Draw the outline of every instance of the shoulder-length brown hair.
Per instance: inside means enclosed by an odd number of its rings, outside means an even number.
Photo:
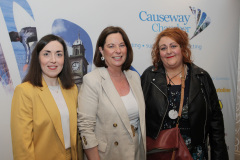
[[[183,56],[183,63],[192,63],[191,56],[191,52],[188,35],[186,32],[177,27],[172,27],[174,28],[168,28],[159,33],[156,38],[154,45],[153,43],[152,53],[151,51],[152,58],[152,62],[156,70],[158,69],[158,65],[162,64],[162,62],[160,56],[160,52],[159,43],[162,37],[168,37],[172,39],[177,43],[179,44],[181,48],[181,52]]]
[[[36,45],[33,51],[32,52],[32,56],[30,64],[29,69],[25,77],[22,82],[30,82],[33,86],[37,86],[42,87],[42,71],[39,60],[39,54],[42,49],[50,42],[53,41],[57,41],[62,44],[64,52],[64,64],[62,70],[59,74],[58,77],[60,78],[63,88],[67,89],[71,88],[74,84],[72,73],[70,66],[70,62],[69,61],[67,47],[63,39],[55,35],[51,34],[50,34],[41,38]]]
[[[120,33],[122,36],[124,42],[127,48],[127,57],[123,65],[122,66],[122,70],[128,70],[131,66],[131,64],[133,60],[133,51],[128,37],[124,30],[122,28],[113,26],[108,26],[110,27],[106,27],[101,33],[97,41],[96,47],[95,50],[94,60],[93,61],[96,67],[105,67],[107,68],[106,62],[101,60],[102,55],[99,49],[99,47],[103,47],[101,48],[104,49],[104,45],[106,41],[107,36],[114,33]]]

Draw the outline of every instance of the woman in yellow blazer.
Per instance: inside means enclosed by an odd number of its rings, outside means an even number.
[[[145,105],[139,76],[137,72],[129,70],[133,59],[133,51],[129,40],[125,32],[119,27],[110,26],[104,29],[100,35],[97,42],[94,58],[94,63],[97,68],[83,77],[83,83],[80,90],[78,102],[78,127],[81,134],[83,147],[86,155],[85,159],[92,160],[146,160],[146,141],[145,118]]]
[[[13,156],[15,160],[77,160],[77,152],[82,150],[77,147],[77,115],[76,111],[77,105],[77,98],[78,90],[72,78],[67,49],[64,40],[57,36],[53,35],[46,35],[38,42],[32,53],[32,57],[28,73],[23,80],[23,83],[17,86],[13,94],[11,113],[11,128],[12,140]]]

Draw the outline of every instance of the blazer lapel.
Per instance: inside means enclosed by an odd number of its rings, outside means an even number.
[[[43,86],[44,87],[39,87],[40,90],[39,95],[44,105],[44,106],[49,114],[50,117],[52,121],[56,131],[63,145],[65,145],[64,142],[64,138],[62,128],[61,119],[59,110],[51,93],[47,86],[47,85],[43,78],[42,82]]]
[[[110,102],[111,102],[113,106],[116,110],[124,125],[128,131],[132,138],[133,138],[131,127],[129,119],[128,114],[124,105],[110,77],[108,73],[106,68],[99,68],[100,75],[101,75],[103,79],[102,84],[102,86],[108,97]]]
[[[137,80],[132,78],[132,74],[128,71],[125,71],[125,74],[127,78],[129,84],[131,88],[138,105],[139,112],[139,116],[141,131],[143,134],[145,131],[145,125],[144,127],[145,121],[145,103],[143,97],[142,88],[136,84],[139,84],[135,82]]]

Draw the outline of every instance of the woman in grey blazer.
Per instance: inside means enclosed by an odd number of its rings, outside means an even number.
[[[104,29],[100,35],[97,42],[94,58],[94,63],[97,68],[83,77],[83,83],[81,86],[78,98],[78,127],[80,131],[84,150],[85,152],[85,159],[92,160],[146,160],[146,142],[145,119],[145,105],[140,82],[140,78],[137,72],[129,70],[133,59],[133,53],[130,42],[125,32],[119,27],[110,26]]]

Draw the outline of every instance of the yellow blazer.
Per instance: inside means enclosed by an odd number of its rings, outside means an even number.
[[[23,83],[17,86],[14,92],[12,101],[11,116],[11,130],[12,142],[13,156],[15,160],[66,160],[66,153],[62,128],[60,113],[53,97],[46,83],[43,78],[43,87],[35,87],[28,82]],[[61,90],[69,111],[70,123],[71,149],[72,156],[72,160],[77,160],[77,114],[76,110],[77,106],[77,98],[78,90],[76,86],[72,88],[67,90],[62,88],[61,85]]]

